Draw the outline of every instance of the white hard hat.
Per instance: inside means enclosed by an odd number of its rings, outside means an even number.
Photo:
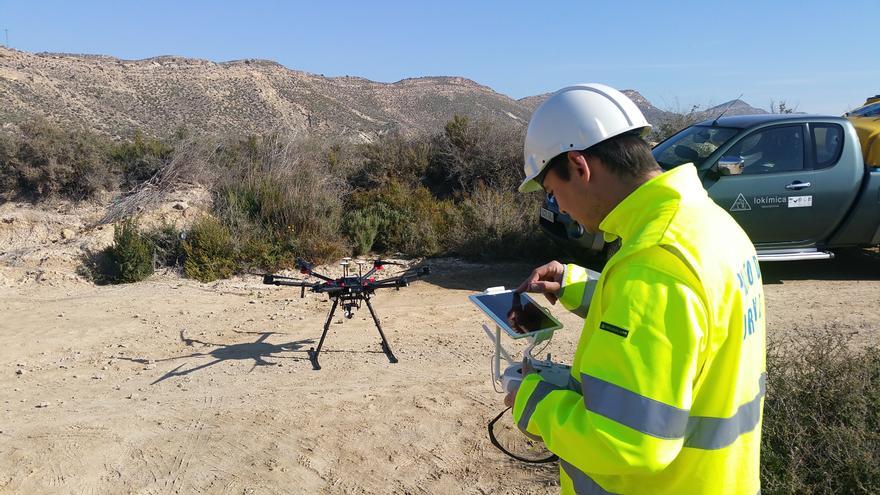
[[[557,91],[535,110],[529,123],[524,146],[524,167],[525,179],[519,187],[520,192],[536,191],[542,187],[535,179],[551,159],[561,153],[572,150],[583,150],[609,138],[625,133],[638,130],[643,137],[652,128],[634,102],[619,91],[606,85],[593,83],[570,86]]]

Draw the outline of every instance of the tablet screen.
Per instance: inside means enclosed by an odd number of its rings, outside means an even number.
[[[535,332],[557,329],[561,327],[559,322],[548,316],[529,296],[509,291],[496,294],[481,294],[470,297],[491,317],[513,336],[522,336]]]

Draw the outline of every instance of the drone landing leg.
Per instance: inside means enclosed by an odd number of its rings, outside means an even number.
[[[390,363],[397,363],[398,359],[396,358],[391,350],[386,338],[383,332],[378,318],[370,302],[369,297],[365,297],[364,299],[373,319],[378,330],[382,340],[381,344],[383,352],[385,353],[388,358]]]
[[[318,361],[318,356],[320,352],[336,309],[339,301],[338,298],[334,298],[332,306],[324,326],[323,332],[316,351],[315,348],[309,348],[308,355],[314,370],[320,370],[321,367]]]

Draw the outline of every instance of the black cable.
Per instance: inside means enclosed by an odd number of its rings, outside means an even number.
[[[512,407],[508,407],[495,417],[488,425],[488,430],[491,443],[501,451],[510,457],[522,462],[538,464],[549,463],[557,461],[560,458],[554,454],[544,459],[534,460],[524,458],[510,452],[503,448],[496,438],[494,432],[494,426],[497,421],[502,418],[505,413],[509,411]]]

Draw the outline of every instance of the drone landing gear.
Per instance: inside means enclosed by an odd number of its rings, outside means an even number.
[[[365,297],[365,301],[368,308],[374,321],[379,333],[382,340],[381,345],[382,350],[386,355],[390,363],[394,364],[398,362],[397,358],[396,358],[391,350],[380,324],[379,320],[371,304],[370,305],[369,297]]]
[[[314,370],[321,370],[318,358],[320,352],[327,334],[335,312],[338,306],[340,298],[334,298],[332,306],[327,318],[317,349],[311,347],[308,351],[308,355]],[[390,347],[382,329],[378,318],[371,304],[368,296],[358,297],[356,299],[362,299],[366,304],[369,310],[377,328],[381,338],[381,348],[389,360],[392,364],[398,362]],[[348,301],[343,301],[344,305]]]

